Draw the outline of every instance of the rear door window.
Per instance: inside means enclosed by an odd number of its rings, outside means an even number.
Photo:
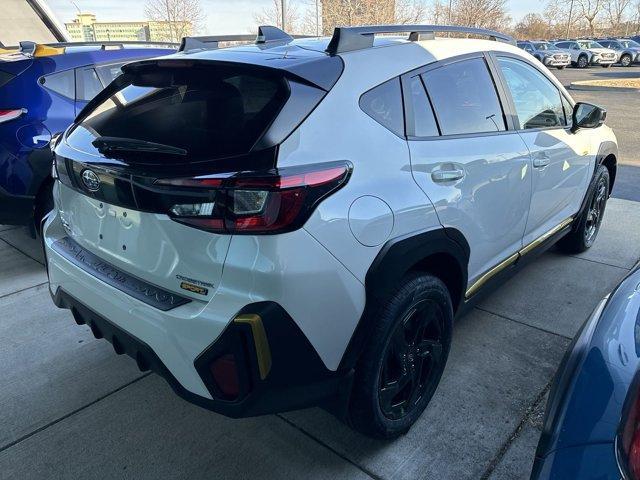
[[[77,80],[76,99],[80,101],[89,101],[95,97],[103,88],[103,85],[99,79],[97,74],[94,68],[81,68],[77,70]]]
[[[112,81],[123,73],[121,69],[123,63],[114,64],[97,66],[96,65],[96,70],[98,75],[104,86],[108,85]]]
[[[503,113],[492,77],[483,58],[475,58],[456,62],[425,72],[422,76],[434,108],[439,125],[443,135],[486,133],[506,130],[506,126]]]
[[[402,101],[402,96],[399,78],[394,78],[370,90],[362,95],[360,99],[360,106],[362,110],[376,121],[397,135],[404,136],[404,117]]]
[[[118,91],[95,107],[70,134],[69,142],[74,143],[74,136],[86,151],[91,151],[93,140],[98,137],[115,137],[157,143],[186,150],[186,160],[202,160],[228,157],[247,153],[277,115],[289,96],[288,84],[282,76],[265,71],[252,73],[232,67],[218,66],[214,67],[194,66],[187,69],[166,68],[158,67],[140,74],[131,76]]]

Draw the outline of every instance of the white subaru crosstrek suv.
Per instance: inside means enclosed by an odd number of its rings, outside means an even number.
[[[44,242],[51,294],[57,306],[70,309],[76,321],[136,360],[140,369],[158,372],[184,399],[234,418],[321,405],[369,436],[392,438],[406,432],[429,403],[442,375],[451,344],[453,322],[479,298],[555,242],[567,252],[583,251],[593,245],[616,174],[617,145],[602,108],[574,101],[548,70],[501,33],[460,27],[405,25],[338,28],[331,39],[294,39],[272,27],[262,27],[255,44],[219,48],[226,38],[185,39],[179,54],[125,64],[122,74],[89,104],[55,145],[55,209],[44,221]],[[484,36],[489,39],[434,38],[441,31]],[[377,36],[407,32],[409,37]]]

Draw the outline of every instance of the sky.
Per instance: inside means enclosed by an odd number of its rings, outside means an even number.
[[[200,0],[206,17],[202,30],[199,34],[223,34],[246,33],[253,32],[255,25],[254,15],[259,14],[266,8],[272,5],[272,0]],[[145,0],[48,0],[48,4],[61,22],[69,22],[74,18],[78,8],[83,11],[95,14],[98,21],[130,21],[141,20],[145,19],[144,10]],[[517,21],[525,14],[531,12],[539,12],[544,4],[544,0],[508,0],[507,2],[511,17]],[[313,0],[286,0],[291,3],[298,5],[298,10],[304,10],[308,5],[313,4]],[[424,0],[427,4],[431,2]]]

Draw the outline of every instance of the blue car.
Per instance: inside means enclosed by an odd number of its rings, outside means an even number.
[[[567,352],[555,379],[549,397],[543,431],[538,446],[531,478],[535,480],[564,479],[581,480],[640,480],[640,375],[638,371],[640,364],[640,265],[639,263],[614,291],[600,303]]]
[[[83,44],[58,44],[44,45],[31,42],[24,42],[13,50],[0,49],[0,224],[27,225],[39,225],[39,221],[52,206],[50,173],[52,154],[49,147],[53,135],[66,129],[85,105],[120,73],[120,67],[129,61],[175,53],[177,46],[111,43]]]

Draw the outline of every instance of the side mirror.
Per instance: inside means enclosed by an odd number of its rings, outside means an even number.
[[[584,128],[597,128],[604,124],[606,118],[607,112],[604,108],[588,103],[579,102],[575,104],[572,115],[572,123],[571,132],[574,133],[578,130]]]

